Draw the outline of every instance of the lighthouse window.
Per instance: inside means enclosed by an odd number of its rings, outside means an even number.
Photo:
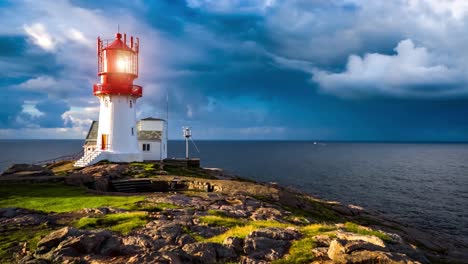
[[[130,108],[132,108],[132,100],[130,100]]]
[[[145,151],[150,151],[150,144],[142,144],[142,150]]]
[[[131,130],[131,134],[133,137],[134,133],[134,128],[132,126]]]

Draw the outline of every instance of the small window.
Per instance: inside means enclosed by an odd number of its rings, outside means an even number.
[[[145,151],[150,151],[150,144],[142,144],[142,150]]]
[[[131,134],[133,137],[134,133],[134,129],[135,128],[131,127]]]
[[[104,104],[107,109],[108,106],[108,102],[105,98]]]
[[[132,100],[130,100],[130,108],[134,107],[133,106]]]

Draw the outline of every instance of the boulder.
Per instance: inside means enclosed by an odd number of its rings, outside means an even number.
[[[64,227],[49,234],[43,238],[38,242],[37,247],[39,252],[46,252],[50,251],[53,247],[55,247],[70,236],[76,236],[80,235],[80,231],[72,227]]]
[[[109,238],[102,244],[100,251],[100,254],[104,256],[111,256],[111,257],[119,255],[122,253],[122,247],[123,245],[121,239],[117,237],[113,236]]]
[[[0,217],[10,218],[14,217],[19,214],[18,213],[17,208],[1,208],[0,211]]]
[[[282,240],[278,240],[265,237],[247,237],[245,240],[243,249],[245,254],[249,255],[249,257],[256,259],[264,259],[272,261],[279,258],[283,256],[290,244],[288,241]]]
[[[336,234],[338,239],[353,241],[363,241],[376,245],[376,246],[385,247],[385,244],[383,240],[375,236],[367,235],[362,235],[348,232],[338,231]]]
[[[317,235],[313,237],[316,245],[318,246],[316,247],[327,247],[329,246],[331,242],[331,238],[329,236],[325,235]]]
[[[260,207],[254,211],[250,218],[254,220],[272,220],[281,221],[282,219],[283,213],[277,209],[269,207]]]
[[[190,244],[196,242],[196,240],[191,236],[187,234],[182,234],[181,236],[177,238],[177,243],[179,246],[183,246],[187,244]]]
[[[236,252],[238,253],[243,251],[243,240],[237,237],[228,237],[223,241],[223,245],[227,246],[227,247],[231,248]]]
[[[237,255],[232,248],[227,247],[220,244],[214,243],[206,243],[198,242],[196,243],[184,245],[182,249],[186,254],[190,256],[192,262],[207,263],[213,263],[229,261],[237,258]]]
[[[287,229],[279,228],[263,228],[252,232],[249,236],[250,237],[264,237],[279,240],[293,240],[297,239],[301,237],[301,233],[295,229],[291,228],[285,228]]]
[[[217,261],[216,249],[214,245],[214,243],[205,243],[197,242],[199,243],[188,244],[183,246],[182,250],[188,254],[192,259],[194,262],[203,263],[216,263]]]
[[[328,250],[328,257],[336,263],[350,263],[371,264],[375,263],[384,264],[391,264],[416,263],[404,254],[398,254],[387,252],[386,249],[377,245],[360,240],[351,241],[336,239],[332,241]]]

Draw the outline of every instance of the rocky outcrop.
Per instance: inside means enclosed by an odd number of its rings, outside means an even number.
[[[42,176],[51,176],[55,174],[51,171],[51,170],[44,166],[35,165],[31,164],[15,164],[1,174],[1,176],[10,176],[21,177]]]
[[[370,216],[361,208],[350,206],[342,206],[317,200],[309,196],[288,190],[273,184],[260,184],[242,181],[195,179],[176,177],[180,180],[196,181],[199,186],[219,186],[216,192],[178,192],[145,194],[146,198],[143,204],[149,208],[145,214],[148,218],[146,223],[125,235],[100,229],[92,230],[81,230],[71,227],[81,217],[103,217],[127,211],[109,207],[89,208],[67,213],[45,213],[16,208],[0,209],[0,232],[10,227],[20,228],[25,226],[42,225],[47,226],[47,230],[56,230],[41,238],[35,249],[20,244],[17,262],[24,263],[224,263],[228,262],[245,263],[269,263],[280,259],[289,260],[292,254],[291,247],[298,244],[304,247],[308,260],[313,263],[429,263],[421,250],[408,241],[408,235],[399,231],[406,229],[397,225],[373,226],[371,230],[360,226],[363,234],[374,234],[375,230],[385,230],[385,240],[373,235],[363,235],[350,232],[343,223],[347,221],[358,223],[359,217]],[[126,164],[98,164],[66,176],[67,183],[107,190],[111,180],[126,177]],[[325,222],[329,231],[308,231],[304,229],[311,224],[319,225]],[[162,181],[172,181],[174,177],[160,176]],[[207,216],[221,221],[202,221]],[[169,204],[168,208],[158,207],[162,204]],[[425,245],[432,246],[429,238]],[[379,224],[376,217],[372,223]]]

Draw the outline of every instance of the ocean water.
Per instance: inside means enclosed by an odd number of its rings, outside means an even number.
[[[199,154],[191,144],[191,155],[200,157],[204,167],[219,167],[233,173],[259,181],[274,182],[294,187],[324,199],[335,200],[348,204],[353,204],[382,213],[388,217],[420,229],[435,231],[458,240],[468,241],[468,144],[350,143],[319,143],[296,141],[198,141]],[[82,140],[0,140],[0,171],[12,163],[31,162],[48,159],[80,151]],[[169,141],[169,157],[183,157],[185,153],[185,143],[181,141]]]

